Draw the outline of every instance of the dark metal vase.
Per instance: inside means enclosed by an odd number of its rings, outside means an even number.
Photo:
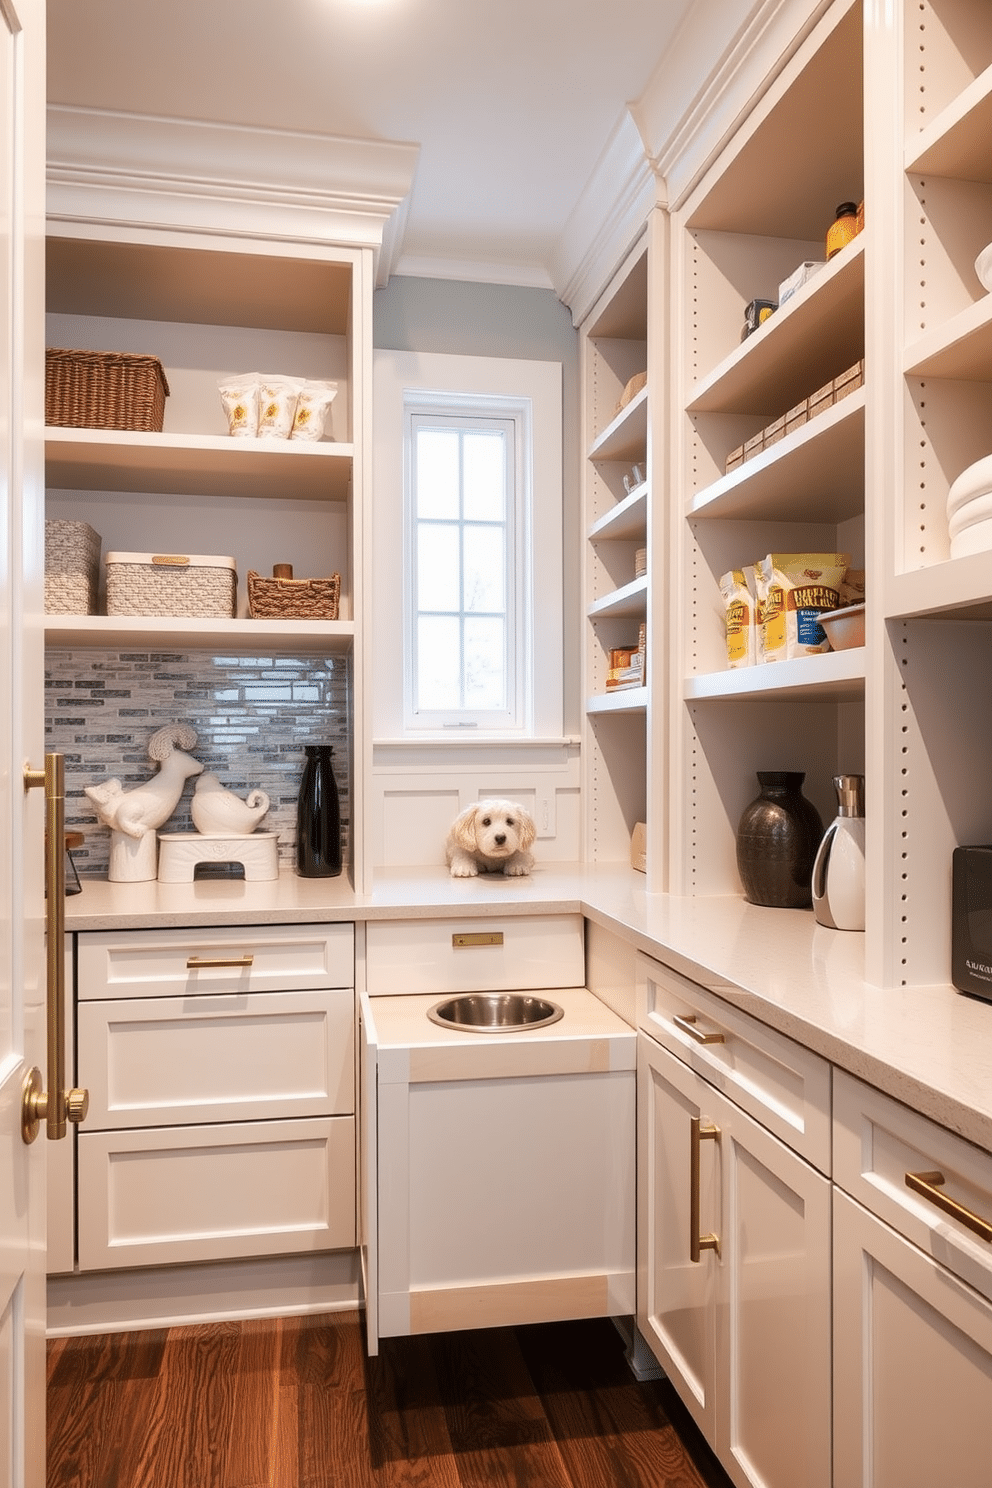
[[[299,792],[297,814],[296,868],[300,876],[314,878],[338,876],[342,870],[342,856],[339,796],[332,763],[332,745],[306,745],[305,750],[306,759]]]
[[[801,788],[805,777],[804,772],[759,772],[757,776],[762,792],[742,813],[737,836],[737,861],[746,899],[751,903],[770,907],[793,908],[809,907],[812,902],[811,884],[813,863],[823,831],[822,821],[814,805],[803,796]]]

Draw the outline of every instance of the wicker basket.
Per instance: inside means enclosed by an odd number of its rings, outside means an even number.
[[[67,520],[45,520],[45,612],[51,614],[96,614],[101,544],[101,536],[86,522]]]
[[[313,579],[302,579],[275,577],[268,578],[249,570],[247,576],[249,614],[251,618],[273,618],[338,620],[340,592],[340,574],[334,573],[329,578]]]
[[[203,618],[231,618],[235,615],[237,578],[235,560],[225,556],[110,552],[106,555],[107,615],[157,616]]]
[[[46,352],[46,424],[50,426],[117,429],[146,432],[161,432],[169,388],[161,363],[155,356],[48,348]]]

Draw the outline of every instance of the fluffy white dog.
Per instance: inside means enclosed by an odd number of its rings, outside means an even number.
[[[509,876],[521,876],[529,874],[534,857],[529,850],[537,834],[531,816],[519,805],[506,799],[485,799],[462,811],[452,824],[446,840],[446,860],[452,877],[476,876],[481,872],[502,872]]]

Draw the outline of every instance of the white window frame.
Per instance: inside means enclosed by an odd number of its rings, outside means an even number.
[[[530,452],[532,445],[531,408],[528,400],[408,391],[404,399],[405,492],[404,513],[406,548],[404,645],[410,649],[409,663],[405,668],[404,731],[470,729],[518,732],[525,718],[531,609],[527,599],[532,590],[529,573],[533,555],[525,539],[531,528]],[[497,427],[511,430],[507,443],[510,462],[507,484],[507,507],[503,524],[506,543],[506,701],[502,710],[485,711],[480,709],[422,710],[417,706],[417,673],[420,659],[416,628],[419,606],[416,579],[417,516],[414,483],[414,435],[419,425],[437,420],[481,429]]]
[[[373,487],[365,572],[368,607],[365,632],[371,643],[372,734],[377,743],[442,741],[447,745],[490,740],[504,742],[561,739],[563,722],[562,507],[562,370],[558,362],[376,350],[373,361]],[[408,409],[442,404],[450,409],[460,402],[467,408],[518,409],[530,436],[530,456],[523,458],[521,514],[531,529],[521,540],[522,627],[517,654],[522,693],[518,717],[501,728],[481,723],[469,728],[412,727],[405,714],[411,693],[404,628],[409,609],[409,559],[403,518],[406,477],[406,418]]]

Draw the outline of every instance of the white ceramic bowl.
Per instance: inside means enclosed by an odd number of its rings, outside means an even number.
[[[975,265],[976,272],[981,283],[986,290],[992,292],[992,243],[981,251],[976,260]]]
[[[844,650],[865,645],[865,603],[861,603],[833,611],[821,613],[818,618],[833,650]]]
[[[992,490],[992,455],[988,455],[975,462],[960,473],[950,486],[947,498],[947,514],[950,519],[970,502],[987,494]]]

